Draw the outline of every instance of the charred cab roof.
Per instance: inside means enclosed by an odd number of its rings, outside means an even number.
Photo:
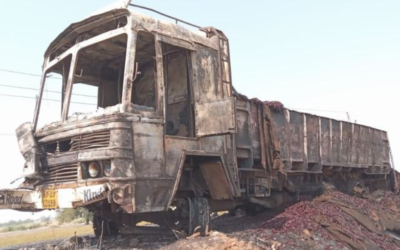
[[[218,50],[218,44],[216,39],[212,39],[212,35],[206,34],[211,30],[216,30],[213,28],[203,28],[175,18],[142,6],[132,5],[133,6],[156,12],[167,17],[175,19],[176,23],[181,22],[200,29],[196,31],[190,30],[178,24],[159,20],[142,14],[123,7],[109,8],[104,11],[100,11],[89,17],[79,22],[73,23],[66,28],[56,39],[51,42],[45,53],[45,58],[62,47],[68,42],[75,40],[79,34],[81,34],[93,28],[116,19],[126,16],[128,20],[127,21],[132,23],[132,29],[137,31],[141,30],[145,30],[162,35],[167,39],[168,37],[172,38],[176,38],[186,43],[186,47],[193,47],[195,43],[201,44],[208,47]]]

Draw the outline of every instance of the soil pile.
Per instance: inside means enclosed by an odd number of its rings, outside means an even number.
[[[328,191],[321,196],[314,199],[304,198],[299,202],[280,211],[274,211],[279,214],[272,214],[268,212],[254,216],[248,216],[241,218],[230,218],[226,215],[214,220],[214,229],[220,232],[216,235],[211,235],[208,239],[196,238],[184,239],[163,248],[168,249],[191,249],[239,249],[354,249],[358,250],[393,249],[400,249],[400,215],[399,211],[400,197],[390,192],[378,191],[368,195],[358,196],[349,196],[336,191]],[[204,245],[204,241],[209,243]],[[225,245],[221,245],[223,241]]]
[[[308,200],[299,202],[292,206],[288,207],[285,211],[264,223],[258,228],[244,231],[245,237],[252,238],[259,248],[266,248],[276,245],[275,249],[358,249],[362,250],[385,249],[400,249],[400,215],[399,211],[400,197],[390,192],[379,191],[362,197],[349,196],[339,192],[333,191],[328,191],[327,193],[313,200]]]
[[[104,239],[101,245],[103,249],[182,249],[186,250],[205,249],[215,250],[264,249],[288,249],[344,249],[367,250],[383,249],[387,250],[400,249],[400,196],[390,192],[378,191],[371,194],[360,193],[359,196],[349,196],[336,191],[329,191],[314,199],[307,197],[302,197],[300,201],[290,206],[268,211],[254,216],[233,217],[225,214],[212,219],[212,231],[208,237],[201,237],[196,235],[177,240],[175,236],[155,235],[138,236],[128,235]],[[44,242],[30,246],[39,249],[98,249],[99,245],[98,239],[91,237],[82,238],[83,244],[67,241],[67,245],[62,243],[49,245]]]

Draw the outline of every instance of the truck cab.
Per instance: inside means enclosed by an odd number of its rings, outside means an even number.
[[[40,92],[33,121],[22,125],[16,130],[21,152],[26,161],[23,171],[25,181],[19,190],[7,191],[3,195],[23,198],[3,204],[9,208],[29,210],[87,207],[103,218],[111,219],[116,214],[134,214],[166,212],[176,201],[194,198],[194,189],[203,198],[203,192],[212,192],[212,196],[218,199],[232,199],[240,194],[234,149],[234,134],[236,130],[235,111],[235,99],[232,95],[228,40],[222,32],[210,27],[193,32],[179,25],[160,21],[132,11],[125,5],[92,16],[80,22],[72,24],[52,42],[45,53]],[[48,106],[47,88],[57,89],[51,98],[60,102]],[[219,178],[210,178],[213,174]]]

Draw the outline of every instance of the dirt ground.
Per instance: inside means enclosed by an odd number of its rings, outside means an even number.
[[[17,246],[11,249],[18,249],[29,248],[53,250],[72,249],[130,249],[159,249],[170,250],[181,249],[185,250],[204,249],[214,250],[265,249],[283,249],[287,250],[298,249],[354,249],[358,250],[393,249],[400,249],[400,196],[389,192],[381,191],[358,197],[345,195],[335,191],[329,191],[321,196],[314,199],[303,197],[297,203],[273,210],[269,210],[256,215],[249,215],[238,218],[226,214],[212,218],[212,231],[208,237],[201,237],[196,235],[178,240],[174,234],[168,235],[161,235],[121,236],[103,239],[100,247],[98,239],[91,236],[84,237],[77,239],[73,238],[50,242],[42,242],[25,246]]]

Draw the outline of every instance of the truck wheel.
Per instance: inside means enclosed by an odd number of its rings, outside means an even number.
[[[190,198],[189,201],[189,208],[190,212],[189,221],[189,227],[188,231],[189,235],[199,232],[201,236],[205,236],[209,235],[210,227],[210,209],[207,198],[197,197],[195,198]]]

